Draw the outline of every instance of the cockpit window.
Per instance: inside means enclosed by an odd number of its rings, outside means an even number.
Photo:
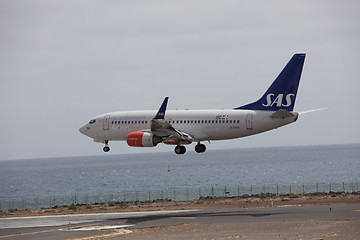
[[[89,124],[92,124],[96,122],[96,120],[92,119],[94,120],[90,120]]]

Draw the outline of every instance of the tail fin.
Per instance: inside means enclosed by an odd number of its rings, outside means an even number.
[[[300,79],[305,58],[305,53],[295,54],[288,63],[279,75],[266,92],[258,101],[236,108],[234,109],[260,110],[271,111],[276,111],[282,109],[289,111],[293,111],[299,83]]]

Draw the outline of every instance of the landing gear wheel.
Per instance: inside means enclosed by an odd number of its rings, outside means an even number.
[[[195,146],[195,151],[198,153],[202,153],[206,151],[206,146],[204,144],[200,144],[200,143]]]
[[[109,152],[110,151],[110,147],[108,145],[108,140],[104,140],[106,141],[103,143],[105,143],[105,147],[103,149],[104,152]]]
[[[176,148],[174,149],[176,154],[183,154],[187,151],[186,150],[185,146],[176,146],[178,147],[174,147]]]

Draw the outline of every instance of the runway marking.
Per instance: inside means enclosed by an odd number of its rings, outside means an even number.
[[[197,219],[197,217],[172,217],[170,218],[177,219],[192,219],[190,220],[194,219]]]
[[[48,230],[33,232],[24,233],[14,234],[2,236],[0,236],[0,240],[2,238],[7,238],[11,237],[20,236],[36,234],[51,232],[66,230],[68,230],[68,228],[64,229],[56,229]],[[79,227],[83,227],[90,226],[93,224],[88,224],[86,225],[74,226],[74,228]]]
[[[95,226],[80,228],[73,229],[71,230],[80,231],[97,230],[105,230],[116,229],[128,227],[135,226],[133,225],[116,225],[114,226],[107,225],[103,226]]]
[[[42,233],[51,232],[58,231],[62,229],[54,229],[52,230],[48,230],[35,232],[23,233],[8,235],[4,236],[0,236],[0,238],[5,238],[17,236],[29,235]]]

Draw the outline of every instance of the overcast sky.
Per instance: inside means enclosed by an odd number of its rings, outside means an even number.
[[[307,54],[295,107],[296,112],[324,107],[330,109],[301,116],[298,122],[273,131],[250,137],[226,141],[212,142],[208,149],[360,143],[360,108],[358,104],[360,85],[360,1],[201,1],[73,1],[15,1],[0,1],[0,159],[10,159],[94,155],[101,155],[103,146],[80,133],[78,129],[94,116],[113,111],[158,109],[165,96],[169,96],[168,109],[216,109],[237,107],[259,99],[295,52],[303,52]],[[110,142],[111,154],[152,151],[174,151],[172,146],[159,146],[154,149],[132,148],[127,146],[126,142]],[[194,144],[188,149],[193,151]]]

